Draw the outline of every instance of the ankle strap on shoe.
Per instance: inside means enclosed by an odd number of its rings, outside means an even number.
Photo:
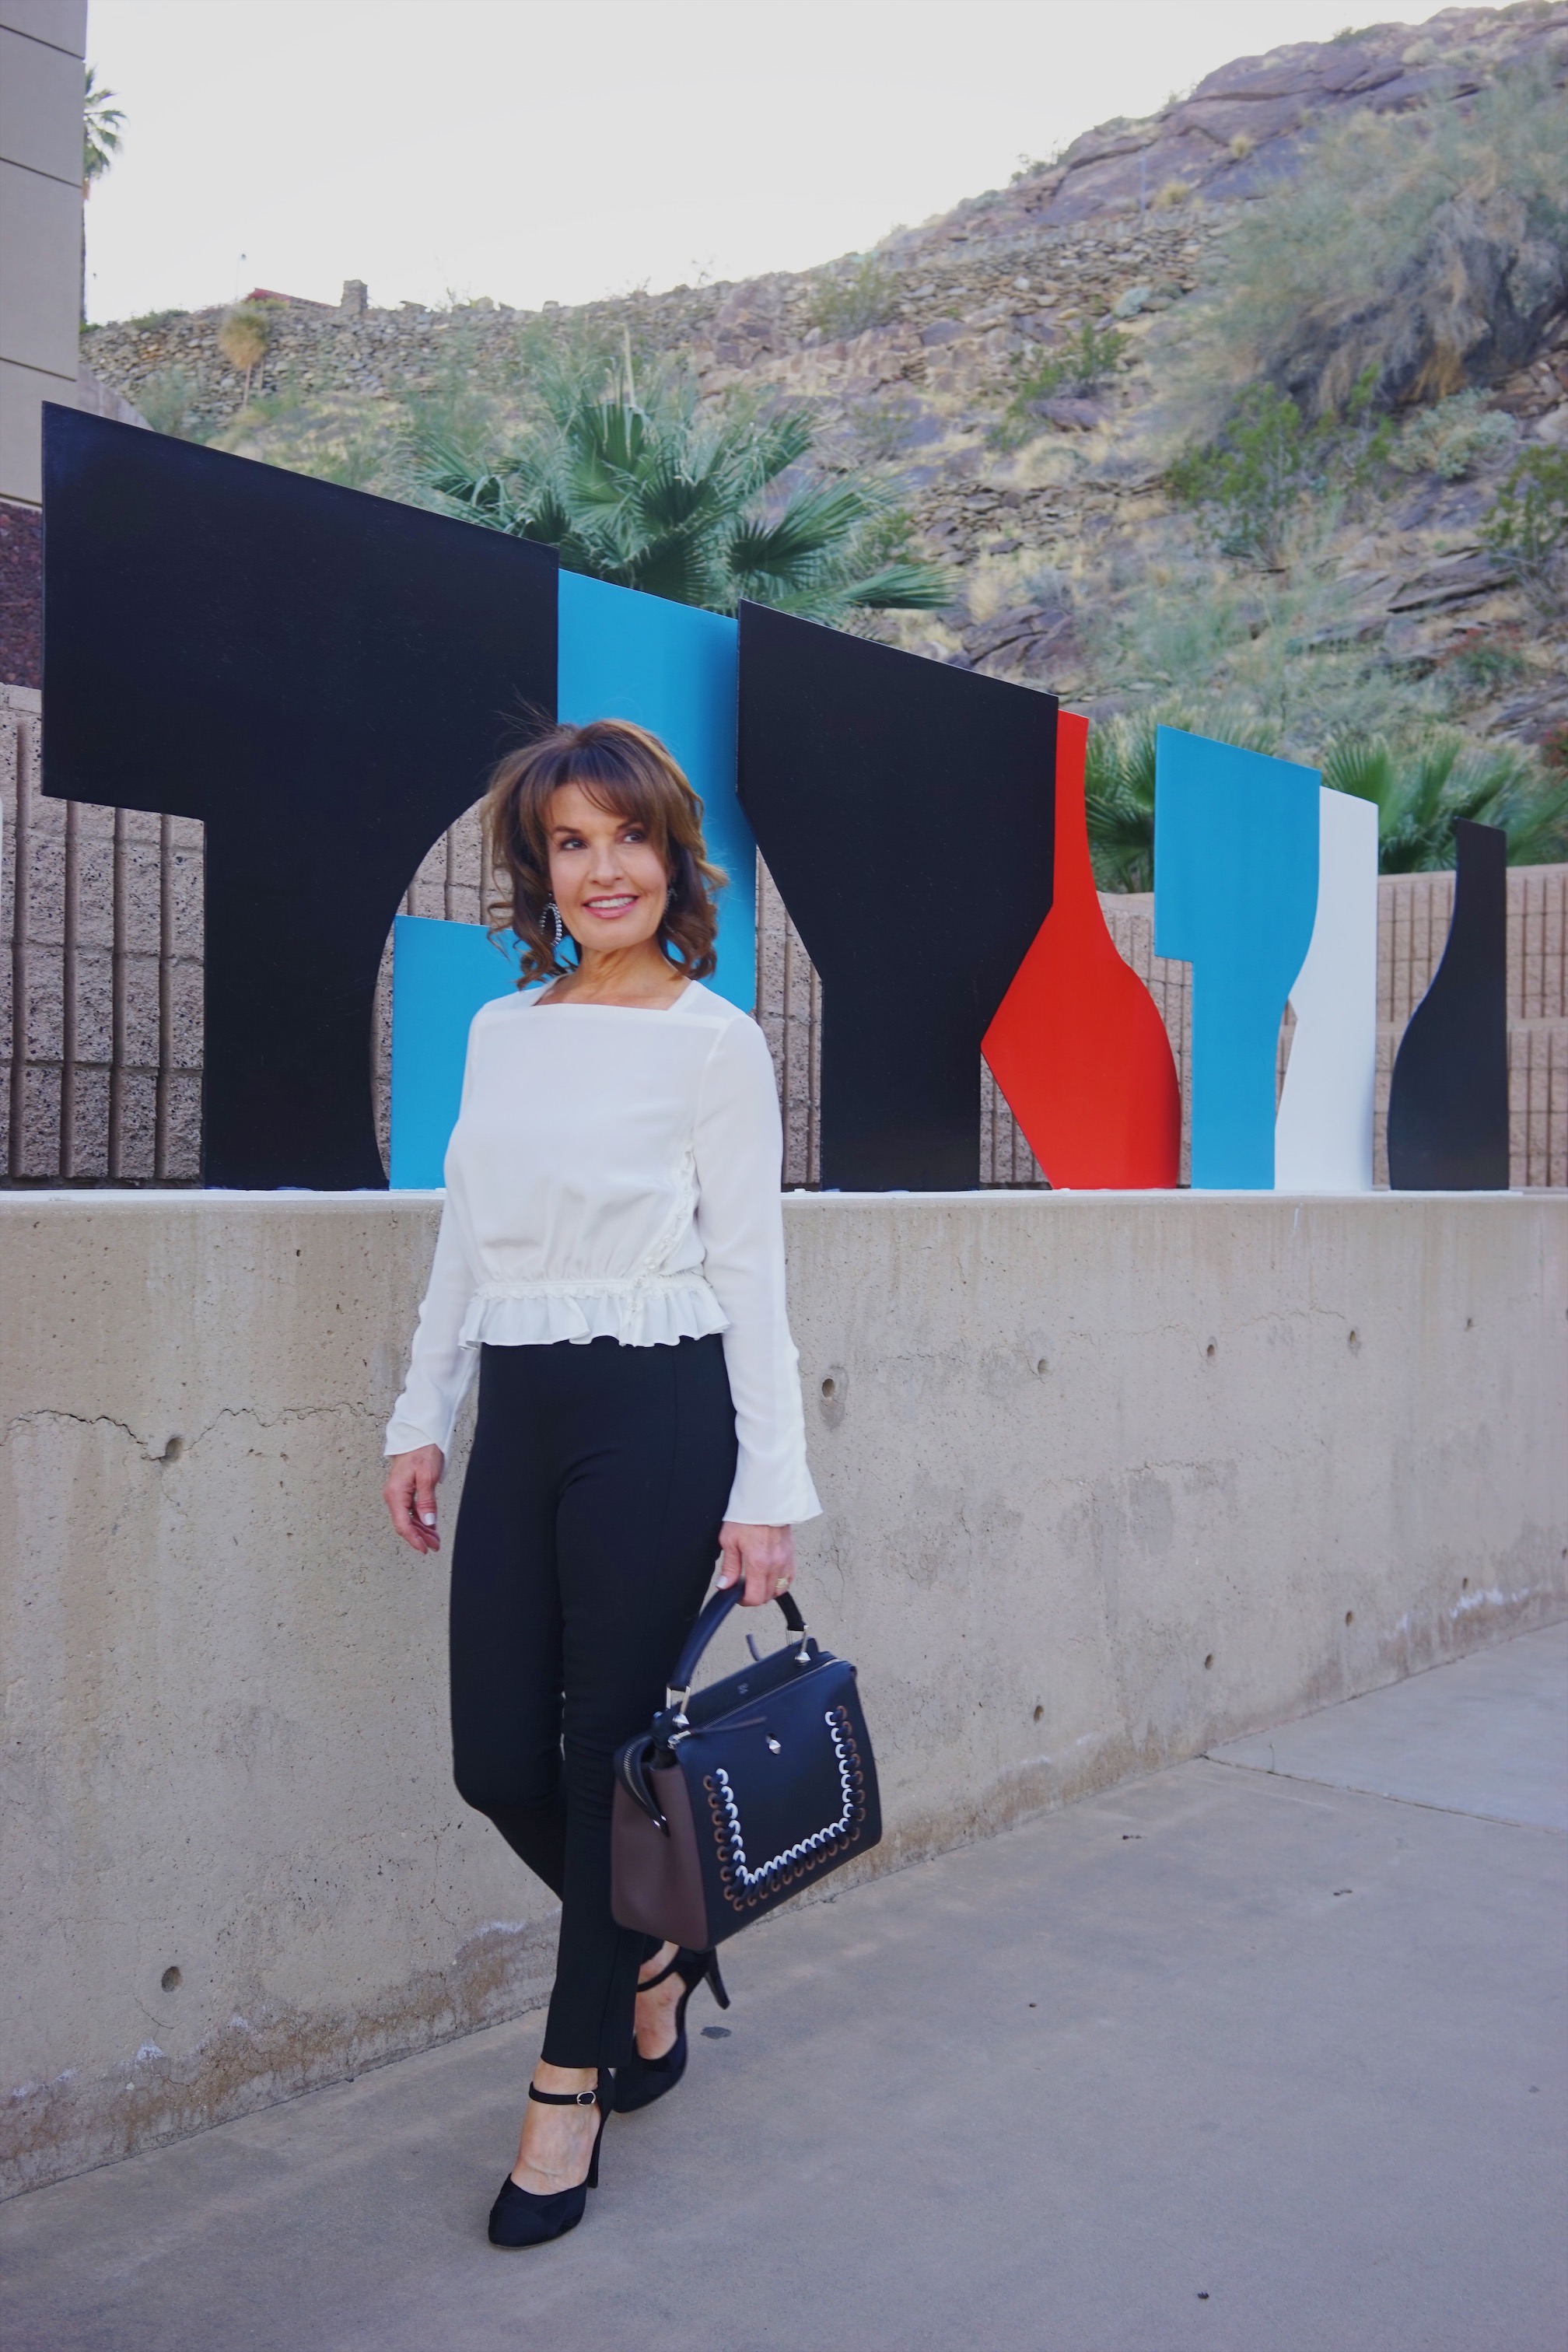
[[[567,2106],[591,2106],[597,2104],[599,2095],[597,2088],[574,2094],[557,2094],[541,2090],[531,2084],[528,2095],[530,2100],[537,2103]]]
[[[636,1992],[639,1995],[659,1986],[679,1971],[681,1954],[678,1949],[676,1956],[661,1969],[651,1978],[638,1978]]]

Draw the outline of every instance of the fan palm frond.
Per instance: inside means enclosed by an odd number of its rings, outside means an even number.
[[[1459,734],[1445,730],[1402,748],[1381,737],[1342,740],[1331,745],[1322,765],[1323,782],[1375,803],[1379,814],[1380,868],[1384,873],[1444,870],[1454,865],[1454,823],[1458,819],[1496,825],[1506,831],[1510,863],[1531,863],[1562,856],[1568,844],[1568,779],[1546,776],[1528,751],[1510,744],[1468,745]]]
[[[946,567],[930,561],[910,558],[885,564],[865,577],[847,583],[842,592],[847,604],[865,610],[942,610],[952,604],[954,592],[952,575]]]
[[[115,92],[97,83],[95,68],[86,67],[83,116],[83,194],[87,194],[111,164],[122,142],[124,114],[113,102]]]
[[[510,449],[473,448],[432,430],[416,428],[406,440],[404,468],[412,492],[427,505],[476,524],[556,544],[565,567],[684,603],[731,613],[742,595],[829,621],[872,609],[935,609],[952,601],[949,576],[940,566],[901,559],[899,543],[877,549],[863,544],[868,527],[889,508],[887,488],[868,476],[841,475],[790,486],[783,478],[809,458],[817,429],[806,412],[785,409],[763,417],[753,401],[702,402],[691,374],[668,362],[636,367],[630,350],[538,347],[530,384],[532,419]]]

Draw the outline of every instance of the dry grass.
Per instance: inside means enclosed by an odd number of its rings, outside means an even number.
[[[1399,372],[1418,367],[1425,315],[1454,305],[1453,287],[1426,286],[1433,271],[1453,270],[1472,221],[1477,234],[1560,243],[1568,219],[1568,101],[1552,80],[1534,71],[1504,76],[1464,113],[1450,102],[1385,118],[1363,110],[1325,134],[1300,173],[1276,194],[1246,210],[1228,243],[1223,276],[1209,303],[1183,320],[1190,375],[1220,391],[1267,375],[1298,391],[1296,356],[1313,379],[1308,403],[1313,414],[1338,404],[1371,361],[1381,365],[1400,399],[1458,392],[1466,381],[1461,354],[1457,381],[1405,388]],[[1444,246],[1446,221],[1457,233]]]

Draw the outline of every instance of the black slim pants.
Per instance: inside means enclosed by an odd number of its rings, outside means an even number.
[[[563,1902],[556,1975],[542,2050],[545,2061],[567,2067],[617,2065],[630,2055],[637,1974],[649,1940],[614,1925],[608,1906],[614,1751],[649,1723],[710,1580],[736,1458],[735,1421],[720,1336],[669,1345],[626,1348],[614,1339],[481,1349],[477,1427],[454,1538],[450,1618],[451,1696],[456,1785]]]

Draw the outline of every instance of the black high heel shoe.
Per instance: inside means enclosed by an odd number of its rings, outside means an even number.
[[[578,2225],[584,2216],[589,2189],[597,2186],[601,2141],[612,2105],[613,2087],[608,2070],[600,2070],[596,2090],[576,2094],[553,2094],[530,2086],[529,2099],[541,2104],[568,2106],[597,2105],[600,2112],[587,2174],[583,2183],[544,2196],[521,2189],[508,2175],[493,2205],[489,2221],[489,2242],[494,2246],[513,2249],[552,2242]]]
[[[631,2057],[616,2070],[614,2105],[616,2113],[631,2113],[652,2103],[677,2086],[687,2066],[689,2050],[685,2026],[686,2011],[692,1992],[706,1978],[721,2010],[731,2006],[714,1950],[697,1952],[682,1948],[655,1977],[638,1981],[637,1993],[651,1990],[678,1972],[685,1986],[676,2011],[676,2039],[669,2051],[654,2059],[644,2058],[634,2049]]]

